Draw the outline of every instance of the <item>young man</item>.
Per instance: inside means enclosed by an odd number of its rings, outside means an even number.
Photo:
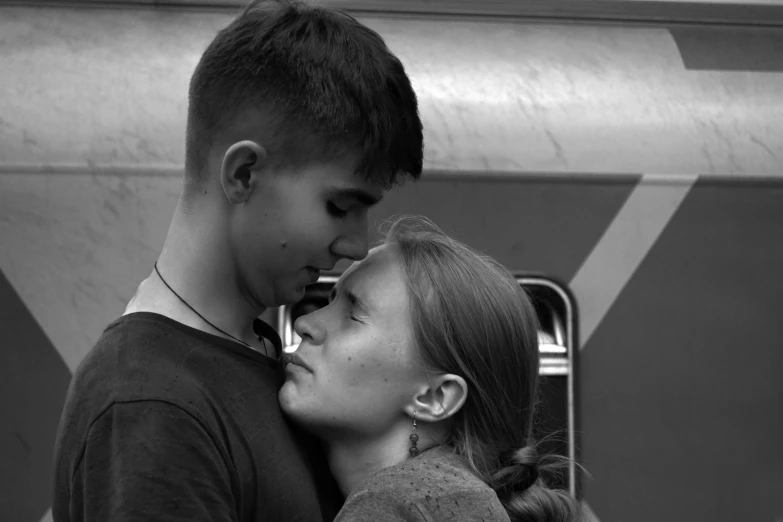
[[[256,319],[266,308],[299,301],[306,286],[342,258],[361,259],[367,255],[367,210],[393,184],[408,175],[418,179],[422,166],[422,132],[415,95],[403,68],[378,35],[344,14],[284,1],[256,2],[215,38],[202,57],[190,83],[184,190],[159,259],[149,278],[141,283],[124,316],[110,325],[79,368],[71,384],[56,443],[53,515],[55,521],[315,521],[332,519],[342,500],[324,493],[329,481],[315,478],[323,464],[313,464],[306,440],[285,422],[278,407],[280,341],[272,328]]]

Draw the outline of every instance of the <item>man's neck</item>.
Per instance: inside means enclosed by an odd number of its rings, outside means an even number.
[[[230,250],[225,243],[225,234],[217,227],[198,223],[198,217],[184,216],[181,204],[177,209],[157,265],[160,275],[153,269],[148,278],[142,282],[126,309],[125,314],[143,311],[158,313],[189,326],[212,334],[224,336],[216,328],[258,349],[263,346],[253,331],[253,322],[264,310],[263,306],[253,301],[250,295],[238,288],[234,261],[225,257]]]

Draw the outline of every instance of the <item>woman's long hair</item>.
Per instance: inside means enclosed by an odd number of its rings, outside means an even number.
[[[530,300],[511,274],[496,261],[449,237],[427,219],[419,217],[400,217],[387,224],[384,243],[394,248],[406,276],[411,302],[411,319],[415,340],[428,370],[457,374],[466,380],[469,389],[467,399],[461,410],[454,416],[444,445],[463,457],[478,476],[493,488],[513,521],[538,522],[566,522],[580,519],[579,503],[565,491],[546,487],[545,477],[549,472],[561,470],[568,459],[554,455],[539,455],[536,443],[531,440],[538,383],[538,320]]]

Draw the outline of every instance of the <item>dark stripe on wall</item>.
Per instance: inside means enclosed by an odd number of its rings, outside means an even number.
[[[70,379],[70,373],[54,347],[3,273],[0,271],[0,376],[0,496],[0,521],[37,521],[50,505],[53,455],[55,436]]]
[[[783,30],[770,28],[732,27],[689,27],[684,26],[668,28],[677,45],[686,69],[696,71],[707,71],[783,72]]]
[[[706,520],[718,522],[777,520],[783,515],[783,446],[783,381],[780,377],[783,366],[783,321],[779,318],[783,307],[783,244],[780,240],[783,217],[783,186],[744,186],[699,179],[580,355],[579,385],[583,463],[593,477],[585,481],[584,493],[594,511],[605,521],[658,522],[662,520]]]
[[[371,220],[379,220],[399,213],[424,215],[465,243],[494,257],[512,271],[541,273],[569,282],[637,184],[640,176],[622,176],[573,179],[536,179],[494,180],[491,184],[480,179],[466,180],[433,180],[425,179],[394,189],[371,213]]]

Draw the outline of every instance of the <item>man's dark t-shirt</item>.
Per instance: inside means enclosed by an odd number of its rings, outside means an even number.
[[[69,390],[56,442],[53,517],[55,522],[98,521],[310,521],[333,520],[342,502],[315,442],[287,423],[278,407],[277,394],[283,378],[279,362],[231,341],[197,330],[157,314],[143,312],[126,315],[110,325],[77,370]],[[279,336],[267,324],[257,321],[256,331],[280,346]]]

